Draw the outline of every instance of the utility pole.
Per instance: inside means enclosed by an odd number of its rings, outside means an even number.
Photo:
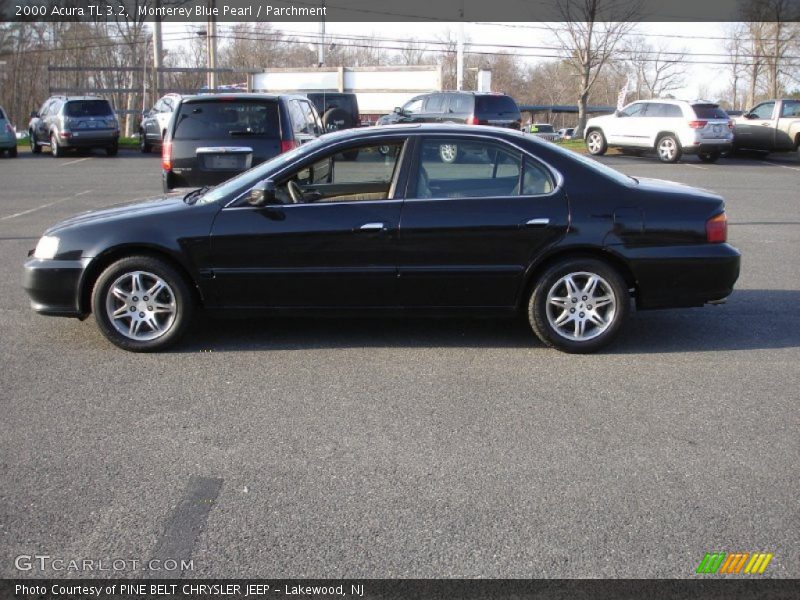
[[[325,13],[324,6],[325,8],[325,0],[322,0],[321,3],[322,10],[323,15],[320,21],[319,25],[319,29],[318,58],[318,67],[324,66],[325,60],[325,37],[326,29],[324,13]]]
[[[207,84],[209,89],[212,93],[216,91],[217,86],[216,61],[217,39],[217,29],[216,16],[214,16],[216,0],[209,0],[210,13],[208,21],[207,40],[207,65],[210,70],[207,77]]]
[[[457,71],[456,78],[457,91],[461,91],[463,87],[464,67],[464,2],[462,0],[459,12],[459,27],[457,43],[457,63],[456,67]]]
[[[153,101],[160,95],[163,88],[162,73],[161,74],[162,62],[162,39],[161,20],[157,10],[154,22],[153,39],[154,69],[155,73],[155,91]],[[160,8],[161,0],[156,0],[156,7]]]

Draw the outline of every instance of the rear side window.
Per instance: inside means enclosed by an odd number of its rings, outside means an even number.
[[[554,133],[555,131],[552,125],[546,124],[537,124],[532,127],[531,131],[535,128],[537,133]]]
[[[487,114],[496,115],[520,115],[519,107],[511,97],[503,95],[488,95],[484,96],[475,96],[475,112],[483,116]]]
[[[81,100],[77,101],[68,101],[65,108],[65,114],[70,117],[108,116],[113,114],[110,104],[104,100]]]
[[[788,101],[784,101],[781,113],[781,117],[784,118],[800,117],[800,101],[790,101],[786,100]]]
[[[209,138],[218,139],[230,139],[254,137],[261,138],[280,138],[280,124],[277,102],[211,101],[205,102],[190,102],[181,104],[172,138],[177,140],[204,139]]]
[[[721,108],[715,105],[705,105],[698,104],[692,105],[695,115],[700,119],[727,119],[729,118],[726,112]]]
[[[445,96],[442,94],[436,94],[428,98],[425,107],[425,111],[430,112],[437,113],[443,110]]]
[[[655,118],[681,118],[683,115],[680,106],[672,104],[658,103],[649,103],[645,112],[646,117]]]

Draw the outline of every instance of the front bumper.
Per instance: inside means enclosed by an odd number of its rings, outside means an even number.
[[[81,309],[80,302],[80,289],[85,271],[91,259],[67,260],[46,260],[33,258],[24,264],[23,281],[23,287],[30,297],[31,308],[42,315],[83,318],[84,314]]]
[[[728,243],[683,246],[626,248],[623,253],[635,277],[637,286],[637,308],[644,309],[694,307],[725,298],[731,294],[740,272],[741,253]]]

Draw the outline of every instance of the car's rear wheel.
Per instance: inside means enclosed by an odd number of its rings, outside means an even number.
[[[32,154],[37,154],[41,153],[41,147],[38,143],[35,133],[32,129],[29,133],[29,140]]]
[[[678,141],[673,135],[665,135],[660,137],[656,145],[656,150],[659,160],[666,163],[674,163],[678,161],[682,154],[682,150]]]
[[[457,144],[443,144],[439,146],[439,154],[441,161],[448,164],[453,163],[457,161],[459,157],[459,150]]]
[[[192,294],[184,278],[171,266],[162,260],[147,256],[133,256],[118,260],[103,271],[95,284],[92,296],[92,307],[98,327],[106,338],[119,347],[129,351],[142,352],[162,350],[175,343],[185,332],[190,322],[193,310]]]
[[[710,153],[702,153],[698,155],[699,161],[706,163],[713,163],[719,160],[721,153],[717,152],[712,152]]]
[[[106,152],[107,156],[115,156],[118,154],[118,150],[119,148],[118,143],[113,144],[113,145],[106,147]]]
[[[602,131],[596,130],[592,130],[586,137],[586,144],[588,152],[592,155],[602,155],[606,153],[607,149],[607,143]]]
[[[51,153],[52,157],[57,158],[63,155],[63,151],[59,144],[57,135],[54,133],[51,134],[50,143]]]
[[[8,154],[10,158],[14,158],[18,156],[18,151],[16,145],[8,150]]]
[[[587,353],[595,351],[609,343],[618,332],[629,310],[629,295],[624,279],[609,265],[599,260],[574,258],[564,260],[553,265],[539,278],[529,298],[528,311],[529,323],[539,339],[547,345],[569,353]]]

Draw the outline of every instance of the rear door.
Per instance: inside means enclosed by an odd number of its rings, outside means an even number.
[[[796,135],[796,124],[800,119],[800,101],[796,100],[782,100],[779,118],[776,130],[776,134],[775,145],[777,150],[790,150],[795,148],[795,140],[790,133]],[[790,128],[795,122],[795,129]]]
[[[505,142],[487,137],[457,136],[431,136],[421,139],[409,177],[409,187],[401,218],[399,251],[400,299],[404,305],[422,307],[470,306],[475,307],[510,307],[514,305],[523,284],[525,270],[537,254],[564,235],[568,222],[567,201],[561,189],[556,186],[556,176],[546,166]],[[460,157],[450,163],[442,162],[438,150],[443,145],[458,146]]]

